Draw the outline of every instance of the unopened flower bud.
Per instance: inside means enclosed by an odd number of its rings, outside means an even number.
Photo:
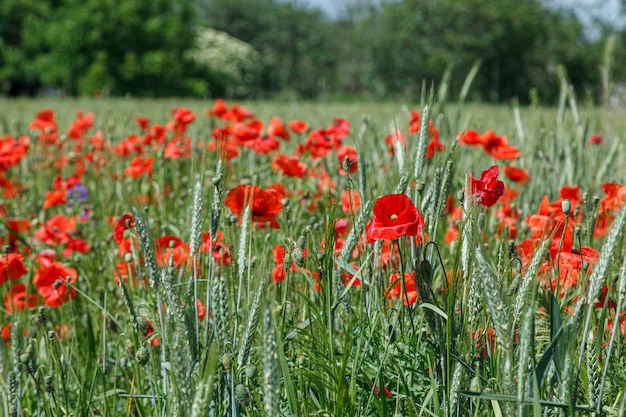
[[[571,204],[570,200],[566,199],[564,199],[561,203],[562,212],[567,215],[569,215],[571,210]]]
[[[250,379],[254,379],[257,375],[258,374],[258,370],[256,366],[254,365],[247,365],[245,368],[245,373],[246,377]]]
[[[238,384],[235,388],[235,398],[236,400],[241,406],[246,407],[250,402],[250,395],[248,390],[245,386],[244,384]]]
[[[230,372],[232,368],[232,355],[228,353],[226,353],[222,356],[221,360],[222,364],[227,372]]]
[[[305,262],[305,259],[303,250],[298,247],[297,247],[293,249],[292,254],[293,261],[297,267],[303,267]]]
[[[150,359],[150,354],[149,350],[145,347],[141,346],[137,351],[135,357],[139,364],[143,366],[147,364]]]
[[[125,342],[126,349],[129,354],[129,355],[134,356],[136,353],[135,347],[133,342],[130,340],[128,338]]]

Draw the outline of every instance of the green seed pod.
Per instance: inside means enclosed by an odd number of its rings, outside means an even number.
[[[561,203],[562,212],[567,215],[569,215],[571,210],[571,201],[567,199],[564,199]]]
[[[235,388],[235,398],[236,400],[241,406],[246,407],[250,402],[250,395],[248,390],[247,389],[244,384],[238,384]]]
[[[226,353],[222,356],[221,360],[222,364],[227,372],[230,372],[232,369],[232,356],[230,353]]]
[[[258,371],[257,367],[254,365],[248,365],[245,367],[245,371],[244,371],[247,378],[252,379],[256,378]]]
[[[292,257],[295,264],[299,267],[303,267],[305,262],[304,252],[303,251],[300,247],[296,247],[292,252]]]
[[[139,364],[143,366],[147,364],[150,359],[150,353],[148,349],[144,347],[140,347],[137,351],[135,357]]]
[[[133,342],[131,340],[127,339],[125,342],[126,349],[130,356],[134,356],[136,353],[135,347]]]
[[[148,328],[147,324],[145,319],[141,317],[138,317],[136,321],[137,325],[137,331],[141,334],[145,334]]]
[[[460,203],[463,204],[465,197],[465,193],[462,191],[458,191],[456,194],[456,196]]]

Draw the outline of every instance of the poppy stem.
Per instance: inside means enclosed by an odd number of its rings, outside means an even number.
[[[405,278],[404,258],[402,252],[400,241],[398,238],[395,242],[397,246],[400,259],[400,274],[402,286],[401,291],[401,299],[403,298],[407,308],[409,312],[409,317],[413,334],[415,334],[415,328],[413,320],[413,313],[410,304],[407,291],[406,289]]]

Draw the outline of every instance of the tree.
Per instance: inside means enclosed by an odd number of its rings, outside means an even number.
[[[0,4],[0,79],[2,83],[0,87],[0,93],[18,95],[24,92],[34,94],[41,85],[37,68],[33,67],[31,63],[37,55],[45,50],[41,42],[41,38],[38,34],[43,30],[44,23],[49,15],[53,3],[45,0],[3,0]]]
[[[260,88],[265,91],[275,92],[279,90],[293,89],[297,93],[311,97],[320,93],[330,86],[335,78],[338,62],[341,58],[338,53],[340,44],[336,38],[337,32],[333,23],[328,21],[320,12],[297,7],[288,2],[279,2],[275,0],[210,0],[205,4],[206,24],[212,28],[221,31],[252,45],[262,56]]]
[[[476,78],[474,91],[482,92],[482,98],[497,101],[517,96],[523,101],[532,87],[550,90],[548,95],[553,97],[556,77],[553,73],[557,63],[564,64],[569,72],[577,75],[571,80],[580,80],[594,70],[590,65],[583,41],[583,27],[575,18],[546,8],[537,0],[495,0],[487,4],[480,0],[407,0],[383,4],[383,13],[372,15],[369,25],[376,31],[371,47],[376,72],[389,92],[418,89],[423,80],[438,82],[448,64],[453,64],[458,76],[452,77],[452,88],[458,90],[465,75],[477,59],[482,60],[482,67]]]
[[[192,84],[188,78],[188,62],[184,57],[184,52],[192,46],[194,31],[193,22],[194,10],[193,0],[67,0],[48,1],[29,0],[25,9],[23,1],[7,0],[1,4],[10,24],[8,30],[2,33],[2,70],[11,77],[21,77],[25,80],[61,87],[67,94],[89,94],[104,90],[117,95],[128,93],[143,96],[184,95],[191,93]]]

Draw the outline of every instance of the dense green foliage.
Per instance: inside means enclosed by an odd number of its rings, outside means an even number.
[[[486,5],[480,0],[395,1],[373,6],[367,1],[355,2],[338,18],[332,19],[299,3],[274,0],[204,0],[148,1],[4,0],[0,6],[0,67],[1,93],[32,93],[45,86],[69,95],[89,95],[100,92],[111,95],[162,96],[207,96],[262,97],[282,93],[289,96],[312,97],[362,94],[387,95],[409,94],[416,98],[422,85],[439,84],[448,69],[454,76],[450,88],[458,93],[463,79],[475,62],[482,62],[474,86],[474,99],[501,101],[516,97],[525,102],[532,88],[543,102],[555,103],[559,86],[556,68],[562,65],[575,89],[599,99],[602,93],[600,65],[607,37],[615,29],[603,28],[598,38],[590,39],[585,28],[575,15],[552,9],[540,0],[496,0]],[[237,56],[242,41],[255,51],[253,56],[236,62],[234,75],[225,72],[222,66],[205,59],[198,60],[199,36],[207,28],[226,34],[233,40],[202,47],[205,57],[220,53],[220,58]],[[613,67],[619,70],[626,59],[619,42],[626,35],[617,33]]]

